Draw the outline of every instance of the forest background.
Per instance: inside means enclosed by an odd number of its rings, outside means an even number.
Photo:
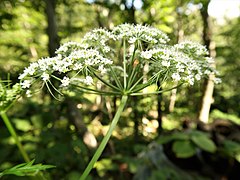
[[[120,122],[104,152],[91,174],[90,179],[166,179],[170,178],[209,179],[218,178],[239,179],[240,161],[240,96],[239,92],[240,72],[240,35],[240,8],[236,17],[221,16],[221,19],[212,17],[209,7],[217,11],[212,2],[207,0],[140,0],[46,0],[42,1],[24,0],[0,0],[0,78],[4,80],[10,78],[13,83],[18,82],[18,76],[29,63],[37,60],[42,57],[55,56],[55,50],[62,44],[69,41],[79,41],[84,34],[90,30],[100,27],[110,29],[122,23],[147,24],[157,28],[168,34],[173,44],[187,40],[196,41],[205,45],[216,62],[216,66],[222,80],[222,84],[214,85],[210,78],[204,80],[199,84],[189,87],[184,86],[160,95],[132,98]],[[100,96],[82,94],[74,98],[67,97],[62,101],[55,100],[46,92],[41,92],[29,98],[22,98],[7,112],[23,143],[31,159],[35,159],[36,163],[52,164],[57,167],[46,171],[48,179],[78,179],[95,151],[97,144],[107,132],[109,122],[114,115],[119,99],[115,97],[104,98]],[[0,171],[23,162],[21,157],[4,123],[0,120]],[[202,145],[195,137],[207,137]],[[6,179],[14,179],[16,176],[7,176]],[[228,0],[234,3],[238,0]],[[219,0],[218,4],[224,2]]]

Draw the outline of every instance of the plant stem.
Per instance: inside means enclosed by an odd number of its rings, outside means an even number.
[[[11,135],[14,139],[16,144],[17,145],[20,152],[25,161],[26,162],[30,162],[30,159],[23,147],[18,136],[11,123],[5,111],[4,111],[0,113],[3,120],[7,128]]]
[[[124,90],[126,90],[127,84],[127,79],[126,64],[126,43],[124,38],[123,43],[123,62],[124,76]]]
[[[115,128],[117,124],[119,119],[120,119],[121,113],[122,113],[127,101],[128,97],[129,96],[123,95],[119,106],[116,113],[114,117],[107,133],[103,139],[101,143],[95,153],[88,165],[84,172],[83,173],[79,180],[85,180],[88,175],[92,169],[96,161],[98,160],[111,136],[113,131]]]
[[[14,139],[17,146],[25,162],[29,162],[31,161],[28,155],[24,149],[22,144],[17,134],[8,117],[6,113],[6,111],[1,111],[0,114],[7,128],[11,135]],[[35,177],[30,178],[32,179],[39,180],[45,180],[47,179],[43,176],[42,172],[38,172]]]

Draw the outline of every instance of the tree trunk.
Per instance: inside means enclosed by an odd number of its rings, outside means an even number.
[[[55,14],[56,0],[45,0],[46,4],[45,10],[47,18],[48,25],[47,29],[47,33],[49,40],[48,45],[48,49],[50,57],[56,56],[55,55],[55,50],[59,47],[60,43],[59,38],[57,34],[57,26]]]
[[[203,89],[204,89],[202,98],[201,103],[201,105],[199,113],[198,118],[201,122],[208,123],[209,116],[211,104],[212,104],[213,100],[214,82],[213,83],[214,75],[211,74],[204,82],[204,86]],[[209,1],[205,1],[201,10],[201,14],[203,22],[203,41],[210,53],[210,57],[215,58],[216,54],[215,48],[215,44],[212,40],[212,36],[210,18],[208,12],[208,7]],[[212,64],[212,66],[215,66],[215,64]]]
[[[131,6],[129,9],[126,5],[128,15],[129,16],[125,18],[128,18],[125,20],[129,23],[137,24],[136,23],[135,12],[134,1],[136,0],[132,0],[131,2]]]
[[[94,4],[95,10],[95,11],[97,15],[96,19],[99,27],[103,28],[104,26],[103,22],[102,21],[101,15],[103,8],[97,4],[95,6]]]
[[[69,120],[72,121],[72,122],[76,129],[78,134],[82,137],[85,144],[90,148],[94,148],[97,146],[97,142],[95,136],[89,131],[88,130],[82,119],[82,116],[80,112],[77,108],[76,102],[68,98],[64,101],[67,105],[67,112]],[[45,10],[47,18],[48,25],[47,29],[47,33],[49,40],[48,45],[48,49],[50,57],[54,57],[56,49],[60,46],[60,41],[57,32],[57,24],[55,15],[56,1],[57,0],[45,0],[46,4]]]

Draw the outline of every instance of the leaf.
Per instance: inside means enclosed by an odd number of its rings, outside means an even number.
[[[96,169],[100,177],[103,177],[106,173],[106,172],[111,170],[115,170],[119,167],[117,165],[113,163],[111,159],[104,158],[106,159],[101,159],[101,160],[96,162],[94,166]]]
[[[169,135],[161,136],[158,140],[157,142],[160,144],[165,144],[173,140],[188,140],[189,138],[190,137],[186,134],[180,132],[176,132],[176,133]]]
[[[191,130],[189,133],[190,136],[204,136],[208,137],[208,134],[205,132],[204,132],[197,130]]]
[[[39,164],[33,165],[34,161],[33,159],[31,162],[25,163],[20,164],[13,167],[9,169],[7,169],[0,173],[0,177],[1,177],[8,174],[12,174],[18,176],[30,176],[35,174],[39,171],[44,170],[51,168],[52,168],[56,167],[52,165],[45,165]]]
[[[173,140],[172,135],[167,135],[165,136],[161,136],[157,141],[158,144],[165,144]]]
[[[178,158],[187,158],[193,156],[196,152],[195,146],[193,145],[191,141],[183,140],[179,141],[175,141],[173,144],[172,149],[174,153],[175,153]]]
[[[173,134],[172,137],[174,140],[188,140],[189,139],[189,135],[184,133],[185,132],[177,132]]]
[[[212,140],[208,137],[204,135],[199,135],[197,136],[195,135],[191,137],[191,139],[197,146],[203,150],[207,151],[212,153],[216,151],[217,147],[216,149],[216,146]]]
[[[13,121],[15,123],[16,129],[26,132],[32,129],[32,126],[30,122],[26,119],[22,119],[14,118]]]
[[[236,142],[229,140],[225,140],[223,143],[224,149],[228,154],[232,155],[239,154],[240,152],[240,144]]]

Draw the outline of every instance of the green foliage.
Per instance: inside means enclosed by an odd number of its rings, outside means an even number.
[[[206,151],[214,153],[216,151],[216,147],[214,143],[211,139],[204,135],[195,135],[197,136],[192,136],[191,139],[197,146]]]
[[[11,72],[13,78],[16,72],[17,74],[29,61],[34,60],[39,56],[46,56],[47,52],[45,49],[47,43],[47,39],[44,33],[44,30],[46,26],[46,22],[44,18],[44,14],[35,10],[31,1],[22,1],[13,0],[9,1],[5,1],[1,3],[0,14],[0,20],[1,24],[0,33],[1,38],[0,41],[0,76],[4,77],[4,72]],[[38,25],[41,23],[41,26]]]
[[[111,159],[101,159],[100,161],[96,162],[94,167],[95,167],[100,177],[103,177],[106,173],[108,171],[114,170],[118,169],[118,166],[117,165],[113,163]]]
[[[240,119],[237,115],[228,113],[225,113],[219,110],[215,109],[211,112],[211,113],[210,117],[214,120],[215,119],[219,119],[228,120],[233,122],[239,125],[240,125]]]
[[[181,132],[176,132],[170,135],[165,135],[160,137],[157,141],[159,144],[164,144],[174,140],[188,140],[189,138],[190,137],[186,134]]]
[[[215,27],[216,39],[216,43],[218,46],[216,47],[217,53],[216,61],[219,69],[221,70],[222,81],[223,81],[222,85],[216,87],[215,103],[213,104],[217,106],[216,110],[219,110],[224,113],[231,115],[235,115],[237,117],[224,116],[228,119],[233,119],[238,121],[240,115],[239,111],[240,107],[239,103],[240,99],[239,91],[240,73],[240,67],[239,63],[240,59],[239,45],[240,45],[239,40],[240,26],[239,24],[240,18],[230,20],[226,20],[227,27],[225,24],[219,27],[220,28]],[[223,113],[218,113],[218,115],[222,114]]]
[[[148,0],[144,3],[142,11],[140,11],[141,15],[138,16],[140,22],[143,22],[148,24],[152,24],[159,28],[163,31],[167,33],[172,33],[174,29],[172,28],[174,23],[176,22],[176,5],[175,7],[176,1],[174,0],[163,1],[153,0]],[[156,22],[161,22],[159,21],[164,22],[160,24]],[[161,11],[157,10],[160,9],[161,9]]]
[[[5,170],[1,172],[0,173],[0,177],[4,176],[5,175],[10,175],[10,174],[18,176],[32,176],[36,175],[39,171],[42,171],[50,168],[54,168],[56,166],[51,165],[47,165],[37,164],[33,165],[34,161],[33,159],[31,162],[27,163],[23,163],[15,166],[11,168]]]
[[[11,87],[9,83],[9,85],[2,84],[4,83],[0,81],[0,112],[2,111],[6,111],[7,107],[8,109],[9,107],[16,99],[16,98],[20,96],[21,92],[21,88],[20,84],[16,84]]]
[[[157,142],[160,144],[165,144],[173,142],[172,149],[178,158],[187,158],[192,156],[196,154],[197,153],[197,149],[200,149],[208,152],[213,153],[217,150],[215,143],[207,136],[209,135],[205,133],[200,131],[194,130],[190,130],[192,131],[182,132],[176,132],[169,135],[165,135],[160,137]]]
[[[163,146],[154,142],[149,145],[147,149],[141,153],[140,160],[138,167],[138,169],[134,177],[134,180],[144,180],[149,179],[153,180],[157,179],[166,180],[170,179],[177,180],[182,180],[182,179],[186,180],[190,180],[194,179],[203,180],[208,178],[203,177],[192,172],[191,173],[183,170],[179,168],[172,162],[168,158],[163,150]]]
[[[239,163],[240,161],[240,143],[238,142],[237,142],[230,140],[224,140],[222,144],[222,148],[221,146],[220,151],[227,155],[227,156],[232,157],[238,161]]]
[[[196,150],[194,144],[190,141],[184,140],[186,141],[175,141],[173,144],[172,149],[173,151],[176,155],[176,157],[181,158],[187,158],[192,156],[196,154]]]
[[[163,180],[172,179],[176,180],[180,180],[184,177],[179,176],[178,172],[172,169],[168,168],[162,168],[161,171],[153,171],[153,172],[150,178],[148,179],[150,180],[154,180],[159,179]]]

